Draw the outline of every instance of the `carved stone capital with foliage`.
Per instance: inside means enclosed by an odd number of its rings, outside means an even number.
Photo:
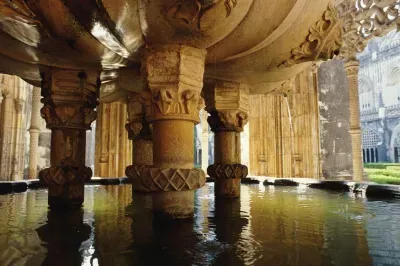
[[[128,97],[127,108],[128,106],[128,122],[125,126],[126,130],[128,131],[128,135],[129,139],[133,140],[137,137],[143,138],[147,138],[152,139],[152,126],[146,121],[145,116],[145,108],[140,98],[140,93],[131,92]]]
[[[207,84],[203,89],[203,94],[206,104],[206,110],[210,115],[208,118],[208,122],[213,132],[226,131],[243,131],[244,127],[247,123],[248,119],[249,105],[249,90],[248,86],[242,83],[221,81],[216,81]]]
[[[142,62],[143,72],[149,90],[143,91],[140,96],[142,101],[145,106],[146,117],[151,122],[157,120],[172,119],[189,120],[199,123],[199,114],[203,101],[200,94],[203,83],[204,66],[206,51],[182,45],[166,45],[160,46],[148,47]]]
[[[42,94],[43,98],[41,101],[44,105],[41,110],[41,116],[46,120],[47,128],[65,128],[90,129],[91,123],[95,120],[97,115],[94,110],[98,104],[98,94],[100,83],[96,72],[89,73],[75,70],[69,70],[50,69],[41,73],[42,77]]]

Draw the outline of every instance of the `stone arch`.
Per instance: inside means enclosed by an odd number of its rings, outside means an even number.
[[[387,86],[395,86],[400,84],[400,67],[398,66],[395,67],[390,70],[387,81]]]
[[[360,76],[359,79],[359,93],[360,109],[361,111],[374,110],[375,108],[375,99],[374,86],[372,81],[369,77],[365,76]]]
[[[400,160],[400,122],[394,129],[392,132],[390,143],[390,152],[389,157],[392,162],[399,162]]]

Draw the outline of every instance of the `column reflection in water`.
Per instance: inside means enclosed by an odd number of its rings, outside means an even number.
[[[47,255],[42,265],[57,265],[61,266],[80,265],[83,261],[83,257],[81,253],[81,246],[83,242],[89,239],[91,232],[91,227],[83,222],[83,216],[84,212],[81,208],[76,210],[53,210],[48,212],[48,219],[47,223],[36,230],[40,238],[44,242],[43,246],[47,248]]]
[[[130,232],[133,220],[128,211],[132,200],[132,193],[131,186],[107,186],[105,187],[101,187],[96,191],[93,211],[94,213],[94,248],[95,250],[92,259],[96,261],[99,265],[130,265],[131,257],[132,234]]]
[[[244,263],[242,253],[240,249],[240,244],[243,240],[241,238],[243,231],[249,224],[248,216],[242,216],[241,207],[241,198],[219,198],[219,197],[215,199],[215,205],[214,216],[209,218],[209,222],[215,226],[216,239],[227,246],[215,259],[214,263],[217,265],[243,265]],[[246,199],[246,195],[241,195]]]

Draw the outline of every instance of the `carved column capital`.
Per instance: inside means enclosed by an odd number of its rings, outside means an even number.
[[[145,116],[145,110],[142,100],[141,102],[140,94],[135,92],[131,92],[128,96],[127,106],[128,112],[128,123],[124,126],[128,132],[128,137],[132,140],[137,137],[143,138],[147,138],[151,139],[152,133],[152,126],[146,121]]]
[[[345,67],[346,74],[348,77],[353,76],[358,76],[358,75],[360,64],[358,60],[350,60],[346,62],[345,63],[344,65]]]
[[[22,112],[25,101],[22,99],[14,99],[14,103],[15,109],[18,115],[19,114]]]
[[[203,90],[203,94],[206,104],[206,108],[205,108],[210,115],[208,119],[209,124],[213,132],[224,131],[243,131],[244,127],[248,120],[249,102],[249,88],[246,84],[234,82],[221,81],[217,81],[213,84],[207,84]]]
[[[95,120],[97,115],[94,109],[98,104],[98,92],[99,84],[98,73],[94,72],[85,72],[74,70],[65,70],[51,69],[46,72],[41,73],[42,77],[42,94],[43,98],[41,101],[44,105],[40,111],[41,115],[46,121],[48,128],[65,128],[90,129],[91,123]]]
[[[203,103],[200,93],[203,86],[204,63],[205,61],[206,51],[182,45],[165,45],[163,46],[153,46],[148,48],[143,58],[142,64],[143,68],[142,71],[147,83],[148,89],[142,92],[141,99],[145,106],[146,116],[149,121],[172,119],[187,120],[199,123],[199,112]]]

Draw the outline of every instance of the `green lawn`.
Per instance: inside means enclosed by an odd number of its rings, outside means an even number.
[[[364,170],[368,175],[370,181],[382,184],[391,184],[400,185],[400,164],[381,164],[377,163],[379,164],[366,164]]]

